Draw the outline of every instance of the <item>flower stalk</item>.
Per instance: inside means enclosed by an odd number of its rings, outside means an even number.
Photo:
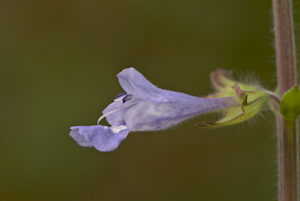
[[[280,98],[290,89],[296,84],[296,70],[295,47],[293,28],[292,1],[290,0],[273,0],[273,6],[274,27],[275,37],[276,60],[277,66],[277,75],[279,91],[279,96]],[[299,188],[298,171],[298,141],[296,121],[290,121],[284,118],[279,112],[277,116],[278,126],[278,145],[279,185],[279,201],[299,201],[298,188]]]

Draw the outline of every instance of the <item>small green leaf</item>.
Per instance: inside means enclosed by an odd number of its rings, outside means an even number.
[[[298,86],[295,86],[284,94],[280,105],[280,111],[281,113],[287,121],[294,122],[295,122],[297,118],[300,113],[300,92]]]

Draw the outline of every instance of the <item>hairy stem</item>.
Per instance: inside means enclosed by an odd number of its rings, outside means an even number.
[[[277,66],[277,75],[279,91],[279,96],[282,97],[284,93],[294,86],[296,83],[296,69],[294,37],[293,29],[292,6],[291,0],[273,0],[274,29],[275,35],[276,60]],[[299,188],[298,173],[298,149],[297,138],[298,140],[296,122],[290,122],[285,120],[279,112],[278,117],[278,145],[279,157],[278,155],[279,163],[279,201],[299,201],[298,188]]]
[[[275,35],[276,60],[277,66],[277,75],[279,87],[279,92],[280,98],[288,90],[296,84],[296,67],[294,37],[293,27],[292,8],[292,4],[291,0],[273,0],[274,29]]]
[[[298,181],[298,151],[297,147],[298,143],[297,128],[294,122],[289,122],[285,121],[281,115],[278,118],[278,130],[279,136],[278,134],[279,157],[279,201],[298,201],[299,197],[298,192],[298,186],[299,188]]]

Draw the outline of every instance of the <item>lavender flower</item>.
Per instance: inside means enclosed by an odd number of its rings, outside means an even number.
[[[125,92],[117,95],[113,102],[103,110],[103,114],[98,120],[97,125],[87,126],[77,126],[71,127],[70,136],[80,145],[84,147],[95,147],[98,151],[106,152],[115,150],[119,145],[127,136],[130,131],[141,131],[162,130],[173,126],[193,116],[203,113],[235,107],[241,104],[234,97],[216,98],[211,99],[201,98],[178,92],[170,91],[158,88],[151,83],[138,71],[131,67],[124,70],[117,75],[120,84]],[[111,127],[99,125],[100,120],[105,117]]]

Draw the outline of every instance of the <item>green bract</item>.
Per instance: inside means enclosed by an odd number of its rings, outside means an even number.
[[[230,125],[242,122],[250,118],[259,113],[263,106],[267,103],[269,99],[269,95],[258,87],[244,84],[238,83],[230,79],[230,72],[223,70],[219,70],[211,73],[211,80],[213,84],[218,91],[218,92],[209,96],[210,97],[224,97],[235,96],[236,98],[241,104],[240,106],[227,109],[224,116],[218,121],[214,123],[206,122],[196,125],[203,127],[214,127]]]
[[[300,92],[298,86],[295,86],[284,94],[280,105],[280,111],[281,113],[284,117],[286,121],[295,122],[297,118],[300,113]]]

